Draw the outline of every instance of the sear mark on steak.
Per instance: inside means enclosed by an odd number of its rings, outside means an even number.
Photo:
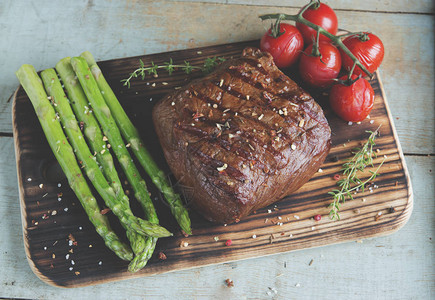
[[[176,178],[191,191],[192,202],[194,206],[203,216],[209,220],[221,223],[231,223],[239,220],[253,211],[271,204],[300,188],[317,171],[329,152],[331,131],[322,110],[312,97],[286,76],[276,67],[270,55],[255,48],[245,48],[241,58],[229,60],[221,64],[214,72],[203,78],[193,81],[186,86],[165,97],[153,108],[153,121],[167,161]]]

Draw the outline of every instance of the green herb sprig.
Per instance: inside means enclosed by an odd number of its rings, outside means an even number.
[[[367,142],[360,148],[357,148],[353,150],[354,155],[352,159],[345,163],[343,165],[341,170],[345,178],[338,181],[337,184],[341,189],[335,189],[328,193],[333,196],[333,202],[329,205],[330,209],[329,215],[332,220],[340,220],[339,212],[340,210],[340,205],[348,199],[353,200],[352,192],[360,190],[364,192],[365,185],[376,178],[379,174],[378,172],[385,161],[385,157],[375,171],[370,171],[371,175],[367,180],[363,181],[358,177],[358,172],[364,171],[365,167],[370,166],[374,167],[373,162],[373,158],[376,158],[376,154],[374,150],[376,136],[378,135],[379,127],[374,132],[370,131],[367,131],[370,135]]]
[[[169,62],[165,62],[161,65],[156,65],[152,60],[150,66],[145,66],[144,62],[139,58],[140,67],[130,73],[128,78],[120,80],[123,82],[123,86],[128,86],[130,89],[130,81],[134,78],[140,77],[143,81],[147,75],[158,76],[158,70],[161,69],[165,70],[171,75],[175,70],[180,69],[186,74],[190,74],[194,70],[200,70],[206,74],[211,72],[217,65],[226,60],[224,57],[218,57],[210,57],[205,59],[203,66],[192,66],[187,60],[182,64],[174,64],[172,58],[170,58]]]

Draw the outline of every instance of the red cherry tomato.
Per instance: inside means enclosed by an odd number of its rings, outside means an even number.
[[[323,41],[319,43],[319,49],[321,56],[311,56],[313,44],[307,47],[300,59],[299,70],[301,77],[305,82],[314,87],[324,88],[333,84],[334,80],[338,75],[341,68],[341,58],[340,53],[335,46],[328,42]]]
[[[346,86],[342,84],[337,84],[332,87],[329,96],[330,105],[336,114],[346,121],[358,122],[364,120],[370,112],[374,103],[374,92],[368,81],[364,78],[360,78],[350,86]],[[343,76],[340,80],[346,80],[348,76]],[[358,78],[356,75],[352,75],[352,79]]]
[[[321,27],[332,34],[336,35],[338,28],[338,22],[337,17],[333,9],[324,3],[320,3],[320,5],[314,5],[305,11],[302,16],[307,20]],[[313,42],[317,35],[317,32],[313,29],[301,23],[296,23],[296,26],[302,34],[304,41],[307,45]],[[329,38],[321,34],[320,33],[319,40],[329,41]]]
[[[350,36],[343,40],[344,45],[350,50],[367,69],[371,73],[375,72],[378,68],[383,60],[384,54],[384,47],[382,42],[376,35],[369,33],[365,33],[363,36],[355,35]],[[350,72],[353,65],[353,62],[349,56],[345,54],[343,50],[340,50],[342,57],[343,64],[343,68]],[[362,74],[362,76],[367,75],[357,65],[354,70],[354,74],[358,75]]]
[[[301,34],[296,27],[285,23],[281,23],[279,27],[281,32],[284,32],[278,37],[273,37],[271,29],[268,30],[263,36],[260,42],[260,50],[269,52],[273,56],[275,64],[280,68],[285,68],[289,67],[296,62],[300,55],[303,50],[303,39]]]

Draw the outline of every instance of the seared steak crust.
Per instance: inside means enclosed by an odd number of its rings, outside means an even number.
[[[271,204],[300,188],[316,172],[330,150],[330,129],[322,110],[310,95],[305,92],[277,68],[269,54],[253,48],[246,48],[241,58],[229,60],[221,64],[216,71],[205,77],[195,81],[167,96],[153,108],[153,121],[167,161],[172,171],[181,184],[189,189],[193,204],[204,217],[212,221],[223,223],[236,222],[253,211]]]

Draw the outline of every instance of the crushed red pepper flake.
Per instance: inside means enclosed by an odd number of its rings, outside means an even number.
[[[382,216],[382,212],[379,212],[375,217],[375,221],[378,221],[381,217]]]
[[[225,280],[225,282],[228,288],[229,287],[234,287],[234,282],[230,279],[229,278]]]
[[[68,236],[69,241],[70,241],[75,245],[77,245],[77,242],[73,235],[70,233]]]
[[[159,252],[158,257],[160,260],[166,260],[167,258],[167,257],[163,252]]]
[[[104,215],[111,211],[110,208],[104,208],[106,209],[103,209],[99,212],[103,215]]]

